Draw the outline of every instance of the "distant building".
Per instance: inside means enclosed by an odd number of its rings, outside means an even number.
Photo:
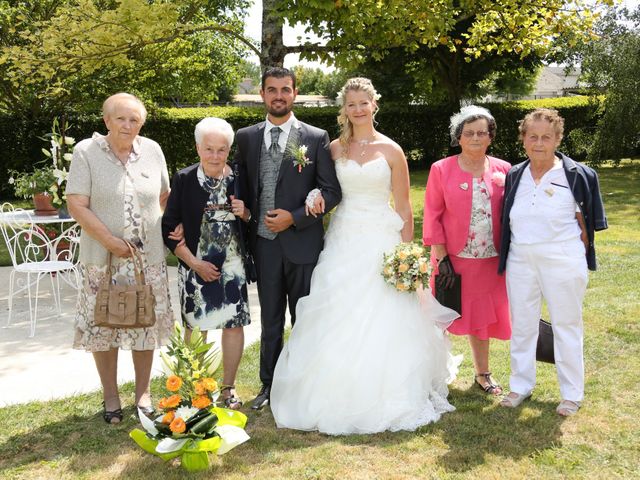
[[[579,91],[582,86],[579,81],[581,73],[580,69],[570,69],[565,72],[565,67],[559,66],[544,66],[539,73],[534,90],[528,95],[499,94],[491,95],[485,101],[529,100],[534,99],[551,98],[567,96],[578,95]]]

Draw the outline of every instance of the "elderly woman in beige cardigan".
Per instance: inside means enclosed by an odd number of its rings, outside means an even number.
[[[139,99],[130,94],[119,93],[108,98],[103,104],[103,116],[108,132],[107,136],[94,133],[92,138],[81,141],[74,149],[66,190],[69,211],[82,228],[80,243],[80,268],[83,281],[78,301],[74,347],[92,352],[103,388],[103,418],[108,423],[119,423],[123,417],[117,383],[117,365],[119,349],[132,350],[136,384],[135,403],[141,412],[148,415],[153,412],[149,389],[154,349],[166,344],[173,330],[174,320],[169,301],[166,261],[161,231],[161,217],[169,192],[169,180],[164,155],[156,142],[138,135],[146,117],[146,109]],[[94,311],[97,291],[110,266],[113,280],[118,284],[129,284],[134,282],[127,241],[133,244],[143,253],[145,280],[151,284],[156,301],[156,323],[153,327],[134,329],[117,329],[95,326]],[[110,251],[114,259],[109,267],[106,262]]]

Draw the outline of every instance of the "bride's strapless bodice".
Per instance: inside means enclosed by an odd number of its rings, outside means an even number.
[[[389,203],[391,191],[391,169],[386,160],[382,155],[361,165],[352,159],[337,159],[336,164],[336,170],[342,192],[342,199],[332,217],[330,231],[340,230],[343,238],[348,238],[348,233],[361,234],[368,232],[377,235],[383,232],[391,233],[395,239],[404,223],[399,215],[391,208]]]
[[[353,203],[374,205],[379,208],[388,204],[391,191],[391,170],[386,160],[382,155],[365,163],[361,164],[351,159],[338,159],[336,162],[336,170],[342,191],[342,198],[341,205],[344,207]]]

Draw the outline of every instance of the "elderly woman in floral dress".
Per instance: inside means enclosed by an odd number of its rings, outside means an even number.
[[[242,403],[235,391],[235,380],[238,367],[243,353],[244,335],[243,327],[250,323],[247,286],[242,254],[244,246],[241,241],[240,230],[250,218],[249,210],[244,207],[243,201],[233,198],[237,179],[226,162],[235,135],[230,124],[223,119],[208,117],[199,122],[195,129],[196,148],[200,161],[177,172],[172,181],[172,191],[162,221],[162,226],[166,244],[180,260],[179,281],[182,319],[190,336],[190,330],[197,327],[206,334],[207,330],[222,328],[221,340],[223,357],[223,383],[221,393],[225,406],[232,409],[239,409]],[[184,241],[175,240],[171,234],[179,225],[183,225]]]
[[[156,142],[138,135],[146,117],[146,109],[139,99],[127,93],[118,93],[108,98],[103,104],[103,116],[108,132],[107,136],[95,133],[92,138],[81,141],[74,149],[66,190],[69,211],[82,228],[80,243],[80,269],[83,279],[78,302],[74,348],[92,351],[103,389],[103,418],[108,423],[119,423],[123,417],[117,383],[117,365],[119,349],[131,350],[135,371],[135,403],[145,415],[153,412],[149,389],[154,350],[167,343],[173,331],[174,320],[169,301],[166,263],[160,223],[163,209],[169,193],[169,181],[164,155]],[[113,283],[123,285],[135,283],[134,272],[127,243],[133,244],[142,254],[146,282],[151,285],[155,298],[156,323],[150,328],[125,329],[96,326],[93,320],[97,290],[110,269]],[[108,252],[113,256],[112,264],[107,265]]]
[[[431,259],[441,287],[449,287],[457,272],[461,277],[461,317],[448,328],[449,332],[458,335],[467,335],[472,351],[475,370],[474,382],[488,394],[499,395],[503,389],[493,378],[489,369],[489,338],[509,339],[511,332],[508,304],[504,277],[497,274],[501,232],[500,215],[503,203],[505,174],[510,170],[510,163],[487,155],[487,150],[496,134],[496,122],[488,110],[475,106],[466,106],[451,118],[450,132],[453,146],[461,146],[461,153],[441,160],[432,164],[426,188],[423,231],[423,243],[431,246]]]

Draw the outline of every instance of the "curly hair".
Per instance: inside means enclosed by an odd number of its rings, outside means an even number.
[[[374,119],[378,109],[377,101],[380,97],[369,79],[362,77],[355,77],[347,80],[338,94],[337,99],[341,106],[337,120],[340,127],[340,133],[339,140],[344,152],[347,153],[349,144],[353,136],[353,127],[346,113],[344,102],[346,95],[349,91],[361,91],[365,92],[374,104],[375,108],[373,115]]]
[[[532,122],[540,120],[546,120],[551,124],[556,135],[558,143],[563,138],[564,126],[564,119],[560,116],[558,111],[554,109],[543,108],[539,108],[525,115],[523,120],[520,121],[519,130],[520,139],[523,140],[529,126]]]

